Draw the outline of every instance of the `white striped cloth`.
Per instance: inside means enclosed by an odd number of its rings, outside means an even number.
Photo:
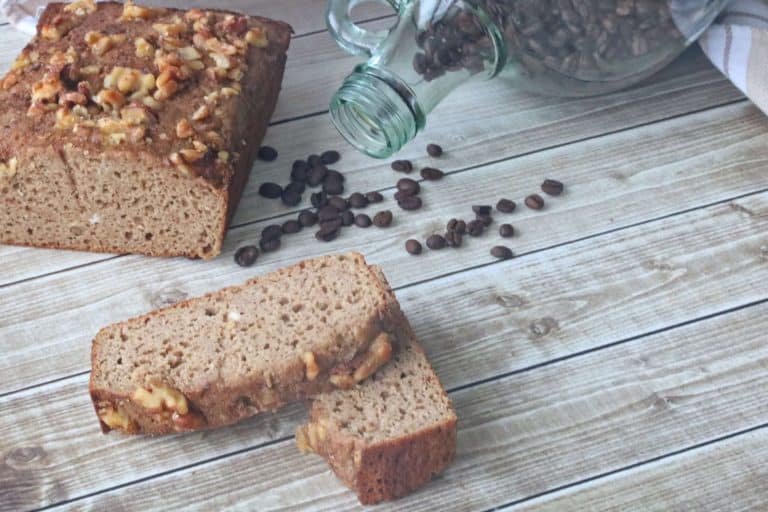
[[[716,67],[721,71],[750,99],[765,113],[768,113],[768,0],[734,0],[729,3],[724,12],[712,26],[698,39],[702,49]]]

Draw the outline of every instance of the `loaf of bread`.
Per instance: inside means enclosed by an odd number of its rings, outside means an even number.
[[[102,329],[93,341],[90,392],[103,431],[115,429],[130,433],[157,434],[201,429],[230,424],[262,411],[274,410],[286,403],[336,389],[348,389],[371,375],[391,358],[406,335],[401,310],[384,276],[357,253],[315,258],[248,281],[242,286],[229,288]]]
[[[69,4],[49,4],[40,18],[37,35],[19,55],[8,74],[0,80],[0,243],[106,252],[211,258],[220,252],[227,226],[235,211],[277,99],[292,28],[281,22],[220,11],[194,9],[185,11],[79,0]]]
[[[451,463],[455,454],[457,419],[449,398],[413,334],[408,333],[399,352],[392,361],[367,380],[352,389],[334,391],[314,398],[311,403],[309,424],[297,428],[296,439],[301,452],[315,452],[326,459],[337,476],[349,487],[355,491],[361,504],[372,504],[401,497],[427,483]]]

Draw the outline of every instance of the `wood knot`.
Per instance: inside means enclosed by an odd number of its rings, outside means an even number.
[[[16,469],[23,469],[22,467],[31,463],[43,457],[45,453],[41,447],[37,446],[30,446],[26,447],[21,447],[9,451],[5,458],[5,463],[10,467]]]
[[[521,296],[512,294],[513,295],[502,295],[500,294],[495,296],[495,301],[499,306],[512,309],[519,308],[523,307],[527,303]]]
[[[181,290],[173,288],[166,288],[157,292],[151,297],[150,302],[153,307],[157,309],[169,306],[177,303],[187,298],[188,294]]]
[[[535,337],[539,338],[545,336],[550,333],[550,332],[559,328],[559,324],[554,318],[550,317],[546,317],[533,321],[529,326],[529,330],[531,334]]]

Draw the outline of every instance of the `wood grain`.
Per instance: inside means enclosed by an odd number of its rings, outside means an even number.
[[[385,508],[400,510],[484,510],[638,462],[768,421],[768,410],[762,398],[768,389],[763,370],[768,362],[768,347],[764,342],[768,305],[742,311],[527,372],[465,389],[452,395],[459,418],[458,451],[454,465],[430,486]],[[74,509],[110,509],[125,506],[141,509],[191,507],[196,511],[236,506],[243,509],[288,510],[311,506],[314,511],[358,510],[357,501],[316,457],[300,456],[291,440],[251,452],[200,465],[85,499]],[[699,494],[695,488],[679,489],[680,495],[693,496]],[[636,490],[652,499],[655,488]],[[753,490],[765,498],[765,488]],[[556,510],[585,510],[565,507]]]
[[[766,226],[768,222],[768,192],[736,202],[703,209],[500,264],[480,268],[403,290],[398,294],[446,387],[455,388],[629,338],[765,298],[763,283],[768,277]],[[0,453],[12,453],[29,446],[40,447],[46,453],[22,472],[8,470],[4,485],[23,509],[48,504],[239,450],[291,434],[296,412],[268,417],[271,427],[262,437],[252,423],[204,434],[213,440],[202,444],[198,435],[179,436],[147,444],[146,439],[115,436],[101,437],[87,395],[87,376],[81,376],[0,398],[0,410],[15,411],[11,416],[0,417]],[[472,406],[492,396],[497,400],[487,411],[497,411],[501,418],[513,414],[502,404],[510,400],[515,407],[536,409],[536,400],[523,394],[524,386],[510,384],[509,391],[490,384],[484,394],[457,403],[463,429],[474,425]],[[544,372],[547,406],[566,415],[573,411],[572,401],[581,394],[573,383]],[[643,349],[652,351],[640,368],[678,376],[676,356],[663,349],[654,362],[653,350],[661,342],[655,337],[642,342]],[[763,332],[766,322],[728,322],[728,336],[760,344],[761,337],[739,333],[739,329]],[[532,420],[526,433],[545,445],[554,435],[547,428],[558,423],[545,418],[539,431]],[[718,343],[717,330],[710,324],[706,329],[712,357],[725,357],[730,348]],[[745,382],[740,398],[754,405],[761,395],[750,391],[752,385],[765,386],[765,381]],[[455,473],[463,479],[483,478],[484,471],[463,466]],[[606,433],[587,424],[580,435],[599,436]],[[613,362],[616,358],[603,350],[596,352],[595,360]],[[609,395],[613,376],[599,382]],[[734,406],[733,413],[748,417],[751,410]],[[715,375],[701,385],[722,387]],[[711,412],[697,400],[694,409],[703,415]],[[592,369],[584,373],[596,377],[611,374]],[[498,446],[482,453],[502,457]],[[484,433],[477,439],[494,439],[499,435]],[[748,358],[760,369],[760,357]],[[491,472],[499,463],[481,466]],[[527,372],[537,377],[546,369]],[[604,429],[620,428],[608,421]],[[283,449],[280,458],[292,459]],[[259,481],[271,482],[260,472]],[[655,409],[653,401],[642,407]],[[489,423],[502,421],[494,415]],[[63,439],[61,432],[74,433]],[[677,408],[671,419],[679,419]]]
[[[701,52],[689,52],[673,66],[664,71],[642,86],[604,97],[573,100],[545,98],[512,91],[501,80],[455,91],[455,96],[433,114],[429,128],[402,152],[402,156],[414,159],[418,165],[435,164],[449,172],[507,159],[535,151],[737,100],[741,94],[706,62]],[[265,181],[286,182],[289,162],[329,148],[348,148],[324,115],[273,126],[265,142],[279,148],[282,156],[274,163],[258,162],[235,219],[237,225],[289,212],[279,201],[264,200],[257,193],[259,184]],[[283,105],[303,104],[307,110],[324,108],[334,86],[317,78],[326,75],[320,57],[313,63],[312,51],[316,41],[318,49],[324,46],[317,35],[294,42],[289,69],[279,104],[279,111],[285,111]],[[0,271],[0,285],[106,259],[104,255],[0,246],[0,260],[9,262]],[[395,179],[385,164],[347,149],[339,168],[347,174],[350,189],[369,190],[390,187]],[[439,141],[450,151],[444,159],[433,161],[423,157],[425,144],[433,139]],[[323,98],[314,108],[304,98]],[[306,206],[309,197],[306,193],[300,209]]]
[[[551,494],[518,506],[501,510],[518,511],[554,512],[565,510],[617,511],[636,510],[667,512],[686,512],[692,510],[761,510],[768,499],[765,483],[768,479],[765,461],[768,456],[768,427],[712,444],[582,485]]]
[[[468,239],[458,258],[453,251],[430,252],[417,259],[407,254],[401,246],[407,237],[423,238],[441,230],[450,217],[467,217],[470,205],[478,202],[495,203],[502,191],[517,200],[537,187],[544,176],[559,178],[569,186],[565,195],[549,202],[546,209],[536,214],[522,207],[509,217],[496,216],[514,223],[520,235],[509,242],[517,253],[535,252],[556,244],[610,230],[766,188],[764,147],[768,141],[764,118],[754,107],[736,105],[544,152],[450,176],[438,184],[426,184],[423,196],[427,206],[419,213],[398,214],[395,224],[386,230],[352,228],[330,245],[316,242],[310,230],[284,239],[284,250],[261,257],[258,269],[240,269],[231,260],[236,247],[255,240],[266,222],[233,230],[226,244],[225,255],[212,262],[154,259],[150,268],[145,257],[125,257],[0,289],[0,302],[9,304],[0,310],[0,351],[5,355],[0,364],[0,392],[6,392],[88,369],[91,337],[104,325],[147,311],[174,298],[187,297],[245,281],[249,277],[310,256],[355,248],[385,268],[393,285],[399,287],[493,260],[487,251],[501,240],[492,232],[477,240]],[[472,198],[460,199],[471,189]]]

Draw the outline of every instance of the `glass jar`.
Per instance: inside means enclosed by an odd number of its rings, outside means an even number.
[[[354,54],[368,55],[369,60],[355,68],[333,97],[330,108],[332,120],[339,131],[353,146],[374,157],[385,158],[397,152],[425,126],[427,114],[454,89],[465,82],[498,78],[506,80],[510,86],[537,93],[560,96],[581,96],[602,94],[629,86],[649,76],[674,59],[709,26],[728,0],[385,0],[397,10],[398,18],[388,31],[372,32],[356,25],[349,19],[349,10],[366,0],[329,0],[326,13],[329,30],[341,47]]]

